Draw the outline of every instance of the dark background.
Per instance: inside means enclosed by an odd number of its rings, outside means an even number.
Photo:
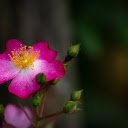
[[[37,41],[41,40],[48,41],[51,48],[58,50],[59,54],[58,58],[63,60],[66,53],[66,49],[70,43],[76,42],[81,43],[81,50],[78,58],[71,62],[67,73],[65,78],[61,81],[59,86],[53,88],[51,96],[56,102],[50,104],[56,108],[57,108],[58,104],[62,105],[62,103],[67,100],[72,89],[79,89],[84,88],[83,103],[83,110],[81,113],[74,116],[70,116],[65,118],[63,117],[55,123],[55,128],[102,128],[128,128],[128,56],[128,2],[123,0],[51,0],[0,0],[0,48],[2,53],[4,49],[6,41],[11,38],[15,38],[20,40],[29,45]],[[7,95],[5,91],[1,91],[1,101],[6,103],[11,100],[12,95]],[[1,89],[5,87],[1,87]]]

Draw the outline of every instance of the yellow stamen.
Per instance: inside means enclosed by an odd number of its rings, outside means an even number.
[[[21,44],[19,49],[15,50],[15,48],[12,52],[11,50],[11,54],[8,54],[8,55],[13,63],[18,67],[22,68],[29,67],[33,68],[34,64],[33,66],[33,63],[39,56],[39,52],[41,51],[37,50],[39,51],[34,51],[33,48],[34,47],[28,46],[28,49],[27,46],[22,46],[22,44]]]

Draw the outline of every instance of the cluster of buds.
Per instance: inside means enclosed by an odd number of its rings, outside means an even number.
[[[64,113],[68,113],[71,114],[77,112],[81,110],[78,106],[79,106],[81,97],[83,90],[77,90],[79,91],[74,91],[71,93],[70,100],[65,103],[63,107],[63,109]],[[67,51],[67,55],[65,59],[65,63],[69,62],[71,60],[76,57],[77,57],[78,54],[80,50],[80,44],[73,44],[75,45],[71,45],[68,49]],[[66,66],[67,68],[67,65]]]
[[[81,97],[83,90],[77,90],[79,91],[74,91],[71,93],[70,100],[65,103],[63,109],[65,113],[69,113],[70,114],[78,112],[81,110],[79,107]]]

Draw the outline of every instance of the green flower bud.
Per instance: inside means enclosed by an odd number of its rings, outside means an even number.
[[[0,104],[0,113],[1,115],[4,111],[4,107],[3,104]]]
[[[72,101],[68,101],[64,104],[63,111],[66,113],[72,113],[76,110],[77,106],[77,102]]]
[[[39,84],[42,85],[46,82],[46,76],[44,74],[40,73],[36,75],[36,79]]]
[[[79,101],[81,97],[83,90],[78,90],[80,91],[73,91],[71,94],[71,100],[74,101]]]
[[[64,67],[65,71],[67,70],[68,66],[67,62],[65,65],[64,63]]]
[[[35,95],[32,99],[32,104],[35,106],[39,106],[41,102],[41,97],[37,95]]]
[[[71,57],[77,57],[78,54],[80,49],[80,44],[75,44],[73,45],[72,45],[68,48],[67,55]]]
[[[55,79],[53,82],[54,86],[55,85],[61,80],[59,79]]]

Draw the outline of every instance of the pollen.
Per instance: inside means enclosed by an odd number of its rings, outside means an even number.
[[[37,59],[38,59],[40,52],[39,50],[35,51],[32,46],[27,46],[29,47],[25,46],[21,46],[23,45],[21,44],[19,49],[15,50],[15,48],[12,52],[11,50],[11,54],[8,54],[9,57],[12,62],[18,67],[23,68],[27,67],[34,68],[34,66],[33,62]]]

